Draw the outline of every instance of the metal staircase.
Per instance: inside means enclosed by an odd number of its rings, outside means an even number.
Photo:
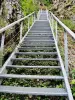
[[[57,44],[57,42],[56,41],[50,25],[50,20],[48,18],[48,12],[46,11],[41,11],[39,15],[39,20],[36,20],[32,26],[28,31],[19,44],[15,50],[3,66],[0,71],[0,79],[18,79],[35,79],[39,80],[37,82],[38,84],[40,79],[41,80],[49,81],[52,82],[52,81],[57,82],[57,81],[61,83],[62,88],[58,87],[57,88],[58,83],[56,86],[52,87],[51,86],[47,87],[32,87],[16,86],[12,86],[0,85],[0,92],[3,93],[23,94],[28,95],[39,95],[52,96],[65,97],[65,99],[67,98],[69,100],[73,100],[72,94],[71,91],[68,80],[66,72],[62,61],[61,58]],[[27,75],[24,73],[20,74],[17,72],[18,73],[14,73],[16,72],[12,73],[11,70],[9,74],[8,71],[12,69],[14,70],[17,69],[25,69],[29,70],[31,69],[35,70],[35,68],[38,72],[39,68],[41,70],[46,69],[47,71],[49,70],[53,70],[59,72],[59,74],[58,75],[52,74],[50,76],[50,74],[46,72],[46,74],[42,74],[41,71],[32,75],[29,72]],[[27,63],[28,61],[28,65]]]

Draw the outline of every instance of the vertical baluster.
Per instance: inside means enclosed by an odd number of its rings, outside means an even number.
[[[65,67],[67,75],[68,76],[69,75],[68,62],[68,44],[67,37],[67,33],[68,32],[64,31],[64,47],[65,51],[64,49],[65,55]]]
[[[40,9],[37,14],[37,20],[39,20]]]
[[[3,32],[1,42],[0,55],[0,68],[2,65],[3,57],[4,45],[5,38],[5,34]]]
[[[34,15],[34,21],[32,22],[35,22],[35,17],[36,19],[35,14],[34,12],[33,17]]]
[[[56,23],[56,39],[58,45],[58,35],[57,24],[57,20]]]
[[[22,34],[23,24],[23,20],[20,25],[20,42],[22,38]]]
[[[42,14],[42,10],[41,8],[41,12]]]
[[[49,13],[49,14],[50,24],[51,22],[51,13]]]
[[[50,14],[51,20],[51,28],[52,26],[52,14]]]
[[[28,17],[28,31],[30,27],[30,17]]]
[[[54,20],[52,15],[52,31],[54,34]]]
[[[32,25],[34,21],[34,13],[32,16]]]

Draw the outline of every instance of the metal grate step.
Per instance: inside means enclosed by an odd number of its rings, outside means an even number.
[[[25,79],[46,79],[57,80],[61,80],[65,79],[61,76],[56,76],[44,75],[24,75],[12,74],[1,74],[0,77],[0,79],[6,78],[4,79],[8,78],[12,78]]]
[[[19,47],[18,50],[56,50],[56,47]]]
[[[59,61],[59,59],[57,58],[12,58],[11,61],[20,61],[23,60],[21,61],[25,60],[36,61]]]
[[[61,67],[59,66],[27,66],[19,65],[21,66],[17,65],[7,65],[6,68],[44,68],[57,69],[61,69]]]
[[[19,55],[57,55],[57,52],[17,52],[14,54]]]
[[[65,89],[61,88],[42,88],[28,87],[23,87],[9,86],[0,86],[0,92],[3,93],[8,93],[19,94],[23,94],[21,95],[25,94],[36,95],[46,95],[49,96],[47,95],[52,96],[67,96],[68,95]]]

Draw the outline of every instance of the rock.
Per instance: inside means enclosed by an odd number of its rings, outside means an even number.
[[[51,10],[54,11],[52,12],[56,14],[55,15],[61,18],[67,18],[71,19],[75,14],[75,1],[73,0],[53,0],[53,6]]]
[[[5,18],[3,19],[7,21],[7,23],[11,23],[16,20],[20,19],[23,15],[22,16],[21,8],[19,4],[19,0],[0,0],[0,17]]]

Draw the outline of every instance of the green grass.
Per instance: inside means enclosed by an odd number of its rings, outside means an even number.
[[[73,23],[73,21],[69,19],[64,19],[62,20],[61,20],[64,24],[72,30],[75,30],[75,23]]]

